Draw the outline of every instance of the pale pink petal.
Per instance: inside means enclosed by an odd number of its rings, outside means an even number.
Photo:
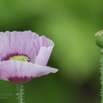
[[[47,47],[54,46],[54,45],[53,41],[49,39],[44,36],[41,36],[39,39],[40,47]]]
[[[40,46],[39,39],[35,39],[37,40],[33,40],[33,44],[36,51],[36,55],[38,55],[40,48]]]
[[[26,82],[30,80],[34,77],[39,77],[43,75],[46,75],[50,73],[56,73],[58,70],[57,69],[45,66],[42,66],[28,62],[25,62],[13,60],[8,60],[10,61],[4,61],[0,62],[0,79],[5,80],[9,81],[7,80],[9,80],[15,83],[19,83],[19,82],[21,83]]]
[[[2,60],[7,60],[10,58],[7,58],[14,55],[15,57],[15,54],[28,56],[30,58],[30,62],[34,63],[35,61],[36,55],[36,51],[35,49],[32,41],[37,39],[39,38],[38,34],[34,33],[30,32],[32,31],[17,32],[15,31],[11,32],[8,31],[4,32],[0,32],[0,43],[4,44],[3,45],[3,51],[1,56],[0,54],[0,58],[2,58]]]
[[[54,46],[54,45],[53,41],[52,41],[44,36],[41,36],[39,39],[39,46],[40,44],[39,48],[36,49],[39,49],[40,47],[40,49],[36,57],[35,63],[43,66],[46,66],[49,59],[51,53]],[[37,44],[38,44],[38,43],[37,42]]]
[[[0,42],[0,55],[2,55],[3,49],[3,44],[4,43]],[[0,59],[1,59],[1,58],[0,57]]]
[[[41,48],[36,58],[35,63],[36,64],[44,66],[46,66],[49,59],[50,55],[52,51],[53,46],[47,48],[45,47],[41,47]]]

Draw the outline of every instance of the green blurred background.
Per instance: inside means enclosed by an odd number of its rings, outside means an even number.
[[[51,74],[37,78],[32,79],[29,83],[24,83],[25,93],[25,102],[28,103],[100,103],[100,71],[100,48],[96,47],[94,33],[99,30],[103,29],[103,1],[101,0],[45,0],[0,0],[0,31],[15,31],[13,30],[19,31],[30,30],[40,35],[44,35],[49,38],[53,40],[55,44],[54,48],[48,63],[48,66],[54,67],[59,69],[59,72],[55,74]],[[0,98],[0,103],[18,103],[16,96],[16,85],[8,81],[4,81],[0,80],[0,97],[4,96],[5,98]]]

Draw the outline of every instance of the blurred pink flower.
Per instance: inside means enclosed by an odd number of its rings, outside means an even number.
[[[30,31],[18,32],[15,31],[11,32],[8,31],[4,32],[0,32],[0,79],[13,82],[16,83],[22,83],[27,82],[36,77],[40,77],[40,76],[49,74],[50,73],[56,73],[58,71],[57,69],[46,66],[53,48],[54,44],[53,41],[52,41],[44,36],[39,37],[38,34],[34,33]],[[25,56],[29,58],[29,60],[28,62],[15,60],[10,60],[11,57],[15,57],[13,56]]]

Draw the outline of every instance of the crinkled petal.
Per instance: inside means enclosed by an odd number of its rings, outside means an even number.
[[[36,58],[35,63],[36,64],[44,66],[46,66],[49,59],[50,55],[52,51],[53,46],[47,48],[45,47],[41,47],[41,48]]]
[[[10,57],[10,55],[20,54],[21,55],[26,55],[30,58],[30,62],[34,63],[35,61],[36,55],[36,51],[33,44],[33,40],[35,40],[39,38],[39,36],[35,33],[30,32],[32,31],[17,32],[15,31],[11,32],[8,31],[4,32],[0,32],[0,43],[4,44],[3,45],[2,55],[0,55],[0,57],[3,61],[4,60],[10,59],[5,57]]]
[[[51,53],[54,46],[54,45],[53,41],[52,41],[44,36],[42,36],[39,38],[39,45],[41,46],[34,46],[36,47],[40,47],[36,49],[38,50],[39,49],[40,49],[36,57],[35,64],[42,65],[42,66],[46,66],[49,59]],[[38,43],[34,43],[37,44],[38,44]]]
[[[40,47],[49,47],[54,45],[53,41],[49,39],[44,36],[41,36],[39,39]]]
[[[4,43],[0,42],[0,56],[2,54],[3,48],[3,44]]]
[[[17,83],[21,83],[26,82],[30,80],[34,77],[39,77],[43,75],[46,75],[50,73],[56,73],[58,70],[57,69],[45,66],[42,66],[28,62],[25,62],[13,60],[8,60],[10,61],[4,61],[0,62],[0,79],[4,80],[8,80],[6,81],[10,80],[12,82]]]

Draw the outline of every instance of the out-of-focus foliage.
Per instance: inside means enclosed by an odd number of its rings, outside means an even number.
[[[38,78],[36,78],[29,82],[24,84],[25,88],[25,98],[26,103],[99,103],[100,101],[99,91],[100,87],[99,72],[100,62],[99,64],[100,53],[100,49],[96,46],[94,34],[96,31],[103,29],[103,6],[102,8],[103,1],[101,0],[74,0],[0,0],[0,31],[8,31],[6,30],[12,31],[16,30],[17,31],[32,30],[40,35],[44,35],[53,40],[55,44],[55,46],[48,64],[48,66],[52,66],[58,68],[59,72],[56,74],[52,74]],[[12,96],[7,96],[7,99],[0,98],[0,99],[0,103],[17,103],[15,94],[16,94],[15,84],[0,80],[0,96],[1,98],[1,94],[7,94],[11,92]]]

